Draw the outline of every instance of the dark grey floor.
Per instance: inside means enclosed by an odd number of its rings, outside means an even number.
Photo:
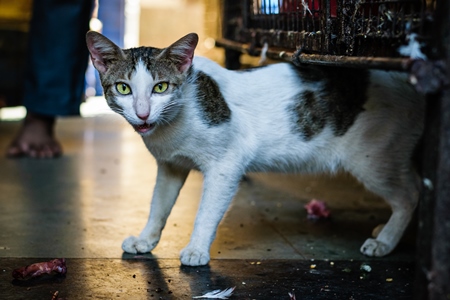
[[[131,234],[138,234],[147,220],[149,205],[156,174],[156,165],[137,134],[117,115],[108,115],[88,118],[66,118],[58,121],[57,134],[64,147],[64,157],[46,160],[0,158],[0,295],[0,299],[52,299],[51,290],[66,291],[58,296],[63,299],[85,299],[90,292],[90,298],[109,299],[119,297],[127,298],[126,287],[119,289],[118,282],[132,280],[128,277],[131,273],[157,277],[164,282],[175,276],[182,284],[165,289],[165,294],[146,292],[153,288],[146,278],[133,280],[133,299],[189,299],[201,292],[228,288],[230,284],[236,285],[235,295],[229,299],[290,299],[285,289],[316,291],[294,274],[291,267],[300,268],[301,274],[318,274],[317,279],[339,280],[347,264],[355,271],[353,280],[362,287],[334,299],[348,299],[353,295],[364,296],[364,291],[373,288],[372,296],[364,299],[396,299],[379,288],[387,284],[399,290],[406,286],[406,296],[411,295],[410,285],[412,280],[415,243],[415,231],[410,229],[395,252],[386,258],[370,259],[359,254],[359,247],[370,234],[374,226],[387,220],[390,210],[382,200],[367,192],[348,175],[342,174],[336,177],[271,174],[250,174],[248,181],[242,183],[240,190],[219,228],[216,239],[212,246],[210,266],[197,269],[179,268],[178,253],[188,242],[201,192],[202,176],[198,173],[191,173],[172,212],[159,244],[150,256],[138,257],[123,254],[120,246],[124,238]],[[65,257],[70,267],[66,278],[53,278],[28,284],[13,282],[10,273],[14,267],[55,257]],[[331,220],[315,222],[307,219],[304,205],[313,198],[326,201],[332,213]],[[253,282],[259,278],[254,267],[265,266],[264,281],[275,294],[253,290],[245,282],[245,275]],[[0,149],[5,149],[20,123],[2,121],[0,125]],[[373,280],[362,281],[358,266],[363,262],[380,267],[372,272]],[[296,285],[289,288],[280,283],[277,290],[277,279],[269,274],[282,274],[286,268],[285,283]],[[92,283],[83,286],[84,293],[69,292],[80,289],[80,276]],[[108,270],[110,277],[116,268],[115,281],[104,281],[105,274],[102,269]],[[383,280],[389,277],[389,268],[403,279]],[[192,276],[204,278],[196,283],[188,282]],[[298,294],[297,299],[320,299],[310,297],[303,291],[303,298]],[[310,264],[321,264],[320,271],[310,268]],[[161,265],[168,265],[170,277]],[[86,273],[86,269],[93,269],[92,274]],[[146,293],[136,294],[138,288]],[[221,280],[211,279],[212,274]],[[341,289],[347,286],[342,280]]]

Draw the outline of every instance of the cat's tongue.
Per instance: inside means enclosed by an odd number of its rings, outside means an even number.
[[[152,128],[153,130],[154,124],[142,124],[144,125],[139,125],[135,126],[136,131],[138,131],[140,133],[144,133],[150,131]]]

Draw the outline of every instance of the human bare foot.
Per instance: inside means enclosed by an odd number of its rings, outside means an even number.
[[[62,154],[62,149],[59,143],[54,136],[54,132],[55,118],[32,113],[27,113],[27,115],[23,122],[22,126],[17,135],[8,148],[6,154],[9,157],[13,158],[25,156],[36,158],[51,158],[59,156]]]

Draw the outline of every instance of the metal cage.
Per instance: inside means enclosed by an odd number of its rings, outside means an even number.
[[[268,57],[290,60],[294,55],[294,61],[333,64],[358,64],[363,66],[393,69],[403,69],[405,62],[401,57],[398,50],[401,45],[405,45],[412,35],[421,44],[426,44],[431,38],[430,32],[433,24],[432,13],[436,4],[434,0],[250,0],[246,1],[224,1],[224,12],[223,16],[224,38],[216,42],[220,46],[258,56],[262,47],[269,46]]]

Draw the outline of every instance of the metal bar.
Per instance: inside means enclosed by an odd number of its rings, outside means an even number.
[[[327,24],[330,17],[330,9],[329,0],[322,0],[320,1],[319,2],[319,20],[320,18],[319,30],[324,34],[321,34],[320,39],[320,45],[321,53],[324,54],[328,53],[329,47],[328,39],[328,35],[331,32],[327,30]]]
[[[285,51],[279,48],[269,48],[266,54],[269,58],[283,61],[292,62],[297,65],[302,64],[309,64],[329,66],[334,66],[377,69],[388,70],[407,71],[409,67],[411,60],[407,58],[366,57],[353,57],[329,55],[309,54],[297,53],[290,51]],[[261,53],[261,48],[251,48],[249,44],[240,43],[225,39],[216,40],[216,46],[237,51],[254,56],[259,56]]]
[[[342,67],[368,68],[373,69],[392,70],[403,71],[407,71],[409,67],[411,60],[406,58],[397,58],[375,57],[364,57],[327,55],[305,54],[300,54],[297,58],[293,58],[295,64],[312,64],[329,66]]]
[[[249,44],[245,44],[225,39],[218,39],[215,43],[217,47],[221,47],[226,49],[230,49],[235,51],[239,51],[244,54],[247,54],[253,56],[259,56],[261,53],[261,48],[252,48]],[[269,58],[281,60],[289,61],[295,53],[290,51],[274,50],[270,49],[267,51],[267,55]]]

